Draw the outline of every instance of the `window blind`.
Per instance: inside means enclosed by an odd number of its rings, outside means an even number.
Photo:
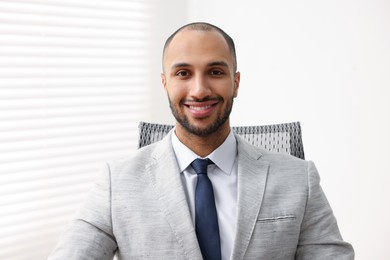
[[[105,161],[128,155],[137,148],[138,131],[137,125],[147,114],[148,66],[151,27],[149,13],[151,1],[79,0],[46,0],[0,1],[0,259],[46,259],[58,240],[59,236],[69,222],[97,176],[99,165]]]

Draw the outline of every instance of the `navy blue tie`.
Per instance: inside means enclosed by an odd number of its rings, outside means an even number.
[[[202,254],[204,260],[221,260],[221,255],[220,240],[218,222],[216,209],[213,189],[212,184],[207,175],[207,169],[208,165],[214,163],[208,159],[196,159],[191,164],[191,165],[198,175],[195,193],[195,227],[198,241]]]

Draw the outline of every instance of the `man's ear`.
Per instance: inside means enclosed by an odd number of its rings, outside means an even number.
[[[167,94],[166,79],[165,74],[163,73],[160,74],[161,78],[161,81],[165,91]]]
[[[240,72],[236,72],[234,76],[234,95],[232,96],[237,97],[238,95],[238,91],[240,83]]]

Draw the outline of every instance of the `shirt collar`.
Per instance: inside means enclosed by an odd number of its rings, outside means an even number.
[[[237,155],[237,142],[232,130],[231,130],[228,136],[224,142],[216,149],[210,154],[206,157],[212,160],[216,166],[218,166],[225,174],[230,175]],[[182,143],[180,141],[177,137],[175,131],[173,131],[171,140],[178,164],[181,173],[192,163],[193,160],[200,157]]]

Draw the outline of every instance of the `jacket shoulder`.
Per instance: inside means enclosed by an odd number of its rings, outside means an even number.
[[[166,137],[162,140],[154,143],[143,147],[135,151],[130,155],[126,157],[121,158],[107,162],[109,168],[112,173],[117,174],[121,172],[127,172],[142,171],[148,165],[155,162],[162,161],[161,157],[164,156],[172,155],[173,151],[170,139],[170,137]]]

